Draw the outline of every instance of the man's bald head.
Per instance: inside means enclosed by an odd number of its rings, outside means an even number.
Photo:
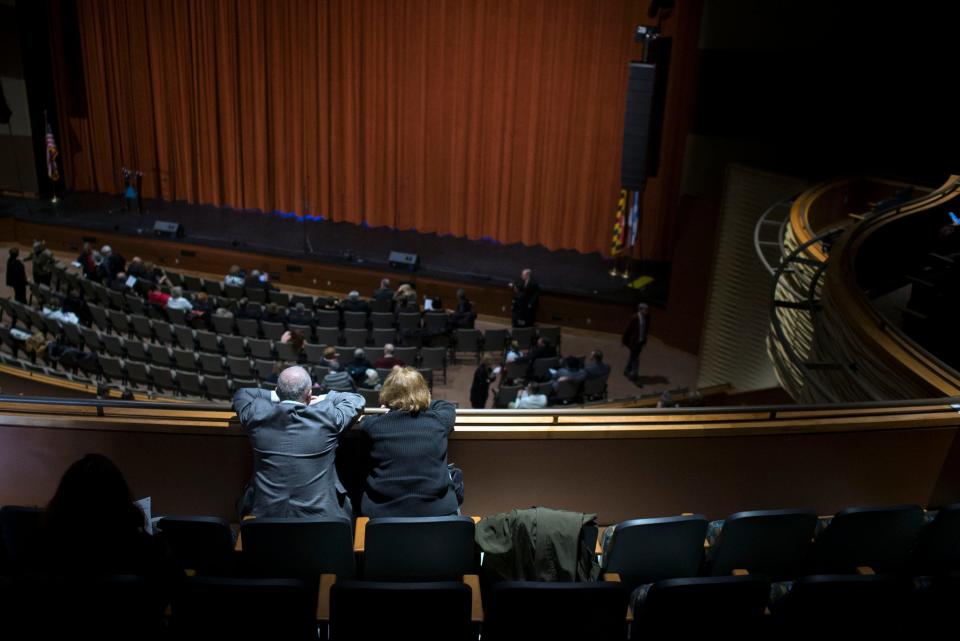
[[[276,392],[278,397],[281,401],[288,400],[309,403],[311,394],[312,382],[308,373],[303,367],[297,366],[292,366],[283,370],[278,377]]]

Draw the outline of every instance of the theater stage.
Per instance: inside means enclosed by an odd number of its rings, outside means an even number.
[[[629,287],[626,279],[608,274],[613,261],[597,253],[585,254],[571,250],[552,251],[540,245],[504,244],[491,240],[477,240],[380,227],[372,228],[350,223],[298,219],[295,215],[151,200],[145,201],[145,214],[122,212],[120,196],[86,193],[70,193],[56,203],[8,197],[0,197],[0,215],[12,215],[21,221],[68,227],[81,231],[104,232],[135,236],[152,236],[156,220],[179,222],[185,230],[182,243],[291,258],[398,274],[405,272],[388,266],[390,250],[417,254],[421,264],[416,276],[486,287],[504,286],[529,266],[545,292],[582,299],[627,304],[643,300],[660,306],[666,303],[670,269],[667,263],[634,261],[631,267],[632,280],[642,276],[653,278],[642,290]]]

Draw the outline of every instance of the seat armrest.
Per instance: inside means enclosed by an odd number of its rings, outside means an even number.
[[[749,575],[749,571],[745,569],[733,569],[731,573],[733,577],[734,576],[747,576]]]
[[[859,566],[855,569],[857,574],[863,576],[870,576],[875,575],[875,571],[869,566]]]
[[[603,573],[601,577],[602,581],[617,583],[621,583],[621,578],[619,573]]]
[[[355,526],[354,552],[364,552],[365,548],[365,532],[366,526],[369,521],[369,517],[362,516],[357,518]]]
[[[318,598],[316,612],[316,620],[324,622],[329,622],[330,618],[330,591],[336,580],[336,575],[332,574],[321,574],[319,583]]]
[[[463,583],[468,586],[471,590],[472,595],[471,600],[471,622],[476,623],[483,623],[483,614],[482,599],[480,587],[479,576],[474,574],[463,575]]]

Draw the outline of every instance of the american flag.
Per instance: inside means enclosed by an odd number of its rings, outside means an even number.
[[[52,129],[48,121],[46,124],[46,155],[48,175],[51,180],[55,182],[59,180],[59,173],[57,165],[58,150]]]

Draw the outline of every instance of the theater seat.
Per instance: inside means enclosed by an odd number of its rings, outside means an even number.
[[[371,519],[366,526],[365,541],[364,578],[377,581],[460,581],[465,574],[476,574],[474,534],[475,528],[472,518],[464,516],[445,517],[397,518]]]
[[[923,524],[923,510],[917,505],[904,505],[887,507],[857,507],[844,509],[836,514],[825,529],[816,539],[813,550],[812,573],[854,574],[861,567],[869,567],[877,574],[904,571],[908,563],[910,551],[916,541]]]
[[[330,641],[366,639],[374,640],[401,639],[416,639],[420,641],[464,641],[478,637],[471,627],[471,589],[461,582],[402,583],[339,581],[332,586],[330,594]]]
[[[700,515],[630,520],[616,525],[604,544],[602,573],[616,573],[624,585],[631,591],[641,585],[671,578],[697,577],[703,556],[703,545],[707,524],[706,518]]]
[[[684,637],[710,633],[721,630],[732,631],[751,639],[761,630],[770,587],[769,581],[759,576],[718,577],[671,579],[654,583],[642,597],[635,595],[632,603],[634,620],[631,629],[631,639],[660,638],[682,631]]]
[[[761,574],[773,581],[789,580],[799,576],[808,557],[817,521],[817,514],[811,510],[777,509],[738,512],[728,517],[725,521],[708,553],[707,574],[711,576],[730,576],[736,568],[746,570],[753,574]]]
[[[175,593],[171,607],[171,630],[174,639],[183,640],[210,641],[216,639],[280,639],[294,641],[313,641],[317,640],[316,603],[313,593],[299,581],[287,579],[251,579],[195,577],[186,579]]]
[[[960,503],[954,503],[938,511],[934,519],[923,528],[913,552],[911,563],[912,570],[915,574],[928,575],[940,575],[960,571]]]
[[[156,523],[157,536],[169,546],[175,562],[181,569],[199,574],[214,575],[230,575],[233,571],[233,537],[228,523],[221,518],[198,516],[167,516],[159,519]]]
[[[628,591],[618,584],[602,582],[592,583],[558,583],[515,581],[494,583],[484,594],[485,612],[483,630],[483,641],[529,639],[619,641],[627,638],[626,616],[628,597]]]
[[[307,581],[312,585],[317,585],[321,574],[332,574],[342,579],[354,577],[354,562],[351,524],[347,520],[311,518],[258,518],[241,524],[242,553],[245,570],[258,577],[271,578],[299,578]]]

